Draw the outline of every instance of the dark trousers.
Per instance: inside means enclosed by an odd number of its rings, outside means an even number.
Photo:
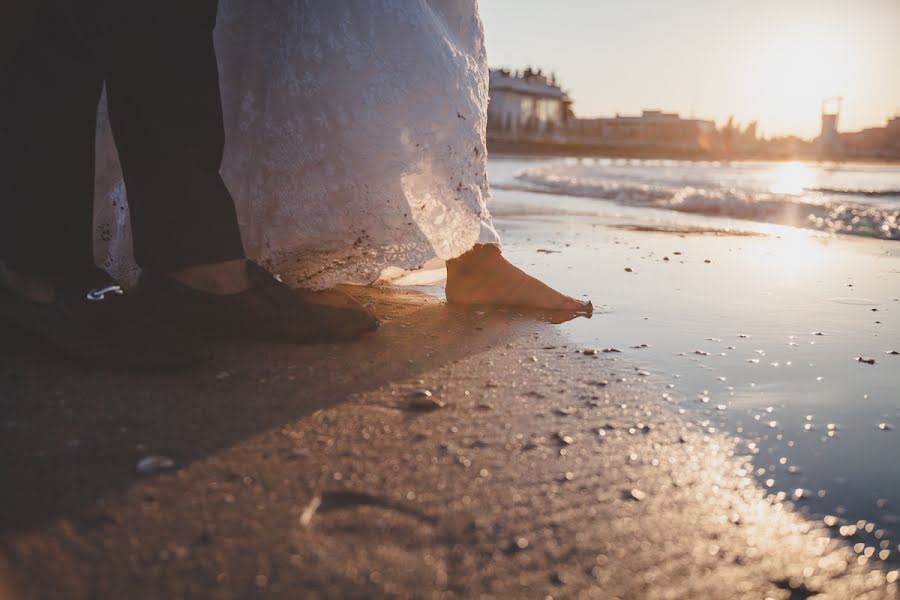
[[[164,271],[194,265],[244,257],[233,201],[218,173],[225,141],[213,37],[217,0],[4,0],[0,15],[0,98],[0,257],[14,270],[37,274],[60,275],[93,265],[93,207],[96,110],[105,83],[112,129],[124,176],[130,211],[136,260],[143,268]]]

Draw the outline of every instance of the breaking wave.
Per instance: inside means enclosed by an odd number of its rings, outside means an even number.
[[[900,194],[899,190],[857,190],[826,188],[814,188],[798,194],[776,193],[711,185],[667,185],[675,182],[648,183],[646,178],[624,178],[619,174],[607,178],[600,169],[590,170],[557,162],[528,168],[516,174],[516,183],[502,187],[533,191],[601,199],[631,206],[642,206],[710,216],[718,216],[801,227],[831,232],[879,238],[889,240],[900,240],[900,204],[888,206],[864,203],[866,195],[884,198]],[[834,201],[834,196],[852,196],[863,201]]]
[[[851,189],[839,188],[817,187],[806,188],[806,191],[813,192],[836,195],[849,195],[875,197],[896,197],[900,198],[900,189],[876,190],[878,189]]]

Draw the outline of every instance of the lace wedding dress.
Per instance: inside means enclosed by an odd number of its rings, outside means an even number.
[[[372,283],[388,268],[415,269],[434,258],[447,259],[460,255],[477,243],[499,243],[486,206],[489,194],[486,172],[485,128],[488,87],[483,32],[475,0],[221,0],[215,36],[225,117],[226,149],[221,171],[234,198],[247,252],[291,284],[321,289],[341,282]],[[127,202],[104,106],[98,124],[97,194],[95,204],[96,250],[98,261],[122,281],[132,281],[138,270],[132,258]]]

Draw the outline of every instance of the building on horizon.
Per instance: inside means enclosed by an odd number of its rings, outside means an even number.
[[[542,70],[529,67],[521,72],[513,72],[507,69],[491,69],[489,76],[490,88],[488,110],[488,136],[504,138],[513,140],[546,137],[556,132],[564,131],[571,112],[571,100],[557,83],[554,74],[547,75]]]
[[[617,115],[613,117],[577,118],[572,111],[573,100],[558,84],[554,75],[529,67],[519,72],[503,68],[491,69],[489,75],[489,101],[487,113],[487,138],[490,145],[496,148],[526,150],[530,147],[543,146],[543,150],[563,150],[567,147],[578,146],[585,150],[623,152],[627,154],[652,155],[671,153],[679,155],[707,155],[718,143],[716,125],[712,120],[683,118],[677,113],[658,110],[643,110],[640,115]],[[751,130],[755,140],[755,124]]]
[[[574,119],[570,124],[569,132],[574,137],[608,146],[642,149],[650,148],[683,151],[711,150],[716,133],[716,126],[712,120],[689,118],[683,118],[677,113],[658,110],[643,110],[640,115],[631,116],[618,114],[614,117],[586,118]]]
[[[885,126],[868,128],[854,132],[844,132],[839,134],[840,142],[841,158],[879,160],[900,160],[900,114],[889,119]]]
[[[530,67],[520,71],[505,69],[490,69],[487,139],[490,148],[502,152],[582,154],[630,157],[655,157],[697,159],[758,159],[883,160],[900,161],[900,115],[890,118],[885,125],[854,132],[839,132],[838,125],[842,97],[828,98],[822,104],[822,128],[818,137],[810,139],[793,136],[760,137],[755,120],[741,126],[731,117],[719,128],[712,119],[682,118],[679,113],[645,109],[638,115],[617,114],[612,117],[576,117],[572,109],[573,99],[558,84],[554,75]]]
[[[838,130],[838,121],[843,97],[825,98],[822,102],[820,134],[816,140],[817,149],[819,159],[834,159],[839,158],[842,154],[842,140]]]

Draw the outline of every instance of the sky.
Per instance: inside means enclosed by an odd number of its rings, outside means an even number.
[[[714,120],[721,126],[731,114],[741,124],[756,119],[763,135],[818,135],[822,99],[843,96],[839,127],[842,132],[883,125],[889,117],[900,113],[900,0],[480,0],[489,64],[493,67],[523,68],[530,65],[555,72],[561,86],[573,96],[575,115],[588,117],[638,113],[643,109],[660,109]]]

